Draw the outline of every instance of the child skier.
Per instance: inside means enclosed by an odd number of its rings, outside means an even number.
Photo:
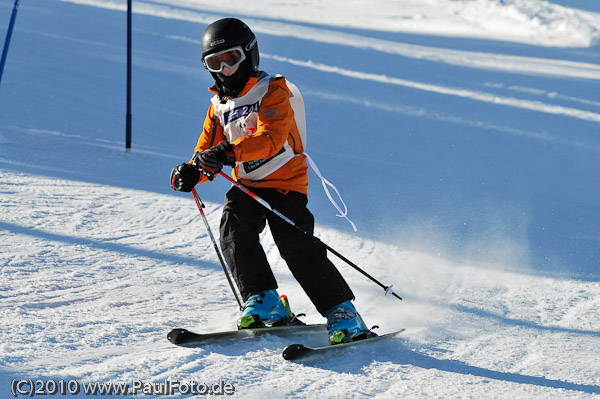
[[[273,77],[259,70],[259,52],[256,37],[247,25],[235,18],[224,18],[207,26],[202,38],[202,62],[216,82],[209,90],[214,93],[192,160],[174,167],[171,174],[171,185],[174,190],[190,192],[195,185],[211,181],[224,165],[233,167],[233,178],[249,188],[302,229],[312,234],[314,229],[314,219],[307,206],[308,169],[290,101],[290,92],[283,76]],[[238,329],[289,324],[291,316],[277,294],[277,283],[259,240],[259,236],[268,221],[272,235],[282,257],[319,312],[326,318],[331,344],[358,339],[370,334],[351,302],[354,295],[342,276],[327,257],[326,250],[270,212],[236,187],[232,187],[226,195],[220,227],[220,240],[221,248],[245,303],[242,314],[237,323]]]

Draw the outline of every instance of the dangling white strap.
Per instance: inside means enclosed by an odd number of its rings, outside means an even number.
[[[330,201],[334,206],[340,214],[337,214],[336,216],[345,218],[351,225],[354,232],[357,232],[357,229],[355,225],[347,216],[348,211],[347,207],[342,198],[337,188],[333,184],[323,177],[320,171],[310,156],[305,152],[302,153],[306,156],[308,162],[311,167],[321,180],[324,190]],[[343,211],[341,208],[332,197],[327,186],[331,187],[335,192],[339,198],[343,207]]]

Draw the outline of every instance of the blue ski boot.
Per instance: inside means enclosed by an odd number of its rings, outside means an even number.
[[[362,319],[351,302],[348,300],[334,307],[325,313],[327,320],[327,326],[329,333],[329,343],[333,345],[368,338],[375,336],[377,335],[370,331],[365,325]]]
[[[238,329],[256,328],[265,327],[270,327],[290,324],[295,318],[291,311],[287,302],[287,297],[283,296],[280,298],[276,290],[268,290],[251,296],[246,300],[242,314],[240,318],[237,322]]]

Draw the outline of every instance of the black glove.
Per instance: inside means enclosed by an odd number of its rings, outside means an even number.
[[[217,155],[224,165],[235,167],[236,162],[235,155],[232,147],[229,142],[224,140],[216,146]]]
[[[235,155],[231,146],[227,141],[223,141],[216,147],[211,147],[211,148],[195,154],[193,164],[196,166],[212,181],[216,175],[221,171],[224,165],[235,166]]]
[[[200,177],[200,173],[197,168],[190,164],[186,163],[183,163],[173,168],[170,176],[171,184],[172,188],[177,191],[191,192],[195,185],[197,184]]]

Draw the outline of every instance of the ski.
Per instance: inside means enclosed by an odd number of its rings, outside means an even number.
[[[167,339],[172,343],[179,346],[188,347],[200,347],[205,345],[225,342],[258,338],[267,335],[277,336],[281,337],[311,333],[320,333],[327,334],[326,324],[302,324],[300,325],[293,325],[257,328],[216,332],[210,333],[197,333],[181,328],[175,328],[167,334]]]
[[[330,345],[318,347],[311,347],[300,344],[293,344],[289,345],[283,350],[282,355],[285,360],[295,360],[305,358],[310,356],[323,355],[331,352],[343,350],[353,346],[393,337],[406,330],[404,328],[400,330],[386,334],[380,335],[370,338],[333,345]]]

